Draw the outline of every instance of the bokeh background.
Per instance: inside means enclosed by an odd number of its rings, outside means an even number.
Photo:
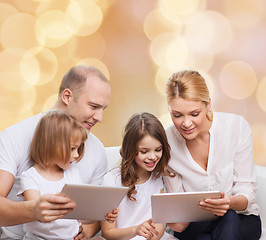
[[[59,85],[63,75],[71,67],[78,64],[88,64],[99,68],[110,80],[112,91],[111,103],[105,112],[103,124],[96,125],[92,131],[106,146],[120,145],[123,126],[132,114],[147,111],[156,115],[166,127],[170,122],[165,95],[165,82],[172,72],[184,69],[196,69],[205,77],[210,89],[213,110],[229,112],[243,115],[251,125],[254,141],[255,162],[266,167],[266,0],[120,0],[0,0],[0,131],[28,117],[50,108],[56,100]]]

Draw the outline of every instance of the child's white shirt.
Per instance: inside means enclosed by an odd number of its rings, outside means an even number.
[[[119,212],[118,216],[116,220],[116,228],[125,228],[138,225],[152,218],[151,199],[152,194],[160,193],[164,187],[162,177],[154,178],[151,176],[145,183],[136,185],[137,194],[132,196],[136,197],[136,201],[134,202],[128,199],[126,195],[121,202],[118,207],[119,208]],[[111,186],[122,186],[121,181],[121,173],[119,168],[116,168],[107,173],[104,177],[103,184]],[[175,239],[174,237],[169,235],[166,232],[161,239]],[[145,238],[141,236],[137,236],[131,239],[138,240],[144,240]]]
[[[50,181],[45,179],[38,173],[34,167],[32,167],[23,173],[22,173],[20,181],[21,185],[18,194],[19,197],[25,191],[31,189],[37,190],[41,195],[48,194],[53,194],[61,192],[63,186],[67,183],[81,183],[80,173],[76,166],[72,164],[68,169],[64,171],[64,176],[61,180],[57,181]],[[38,239],[63,240],[72,240],[78,233],[80,224],[78,220],[66,219],[59,219],[48,223],[43,223],[36,221],[24,224],[23,228],[26,233],[25,239],[40,240]]]

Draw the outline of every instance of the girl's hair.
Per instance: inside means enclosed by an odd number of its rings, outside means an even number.
[[[209,102],[210,97],[209,96],[209,91],[204,78],[201,76],[199,72],[191,70],[186,70],[178,72],[172,74],[170,78],[167,80],[166,87],[167,99],[168,103],[174,99],[175,98],[180,97],[184,99],[196,101],[201,101],[205,103],[207,105]],[[208,112],[207,117],[211,122],[212,119],[212,112]]]
[[[131,117],[125,127],[124,132],[120,154],[122,158],[121,165],[121,179],[122,185],[130,187],[127,195],[130,200],[135,201],[136,199],[131,195],[136,194],[135,185],[138,179],[138,176],[136,171],[137,167],[135,160],[136,156],[138,153],[138,143],[146,136],[150,136],[158,140],[162,145],[163,152],[162,157],[153,171],[153,176],[157,178],[161,175],[173,176],[173,173],[171,173],[167,170],[167,166],[170,158],[170,147],[168,143],[166,134],[164,129],[160,121],[153,115],[149,113],[144,113],[140,114],[136,114]]]
[[[65,163],[69,162],[71,155],[71,141],[75,141],[80,140],[81,144],[78,150],[79,156],[77,159],[78,162],[82,157],[84,153],[84,143],[87,138],[87,130],[78,122],[74,118],[70,116],[65,112],[61,110],[51,110],[44,115],[40,120],[37,125],[30,148],[30,159],[34,162],[39,164],[44,167],[48,166],[54,163],[59,160]]]

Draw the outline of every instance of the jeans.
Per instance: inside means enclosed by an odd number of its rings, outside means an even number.
[[[181,240],[258,240],[261,235],[261,221],[259,216],[238,214],[233,210],[228,210],[225,216],[219,217],[215,220],[211,221],[195,222],[190,223],[188,227],[182,233],[176,232],[174,234],[174,236]]]

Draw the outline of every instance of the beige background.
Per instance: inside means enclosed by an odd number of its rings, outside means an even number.
[[[74,65],[83,63],[93,65],[101,69],[110,79],[112,94],[110,105],[105,113],[103,123],[95,127],[92,132],[107,146],[119,145],[121,141],[121,132],[128,118],[134,113],[148,111],[158,116],[166,127],[170,121],[164,94],[164,83],[172,72],[187,68],[199,70],[207,80],[211,93],[213,110],[237,113],[243,115],[251,125],[254,139],[255,160],[257,164],[266,165],[266,1],[262,0],[157,0],[73,0],[0,0],[0,131],[28,117],[50,108],[55,101],[60,81],[64,73]]]

